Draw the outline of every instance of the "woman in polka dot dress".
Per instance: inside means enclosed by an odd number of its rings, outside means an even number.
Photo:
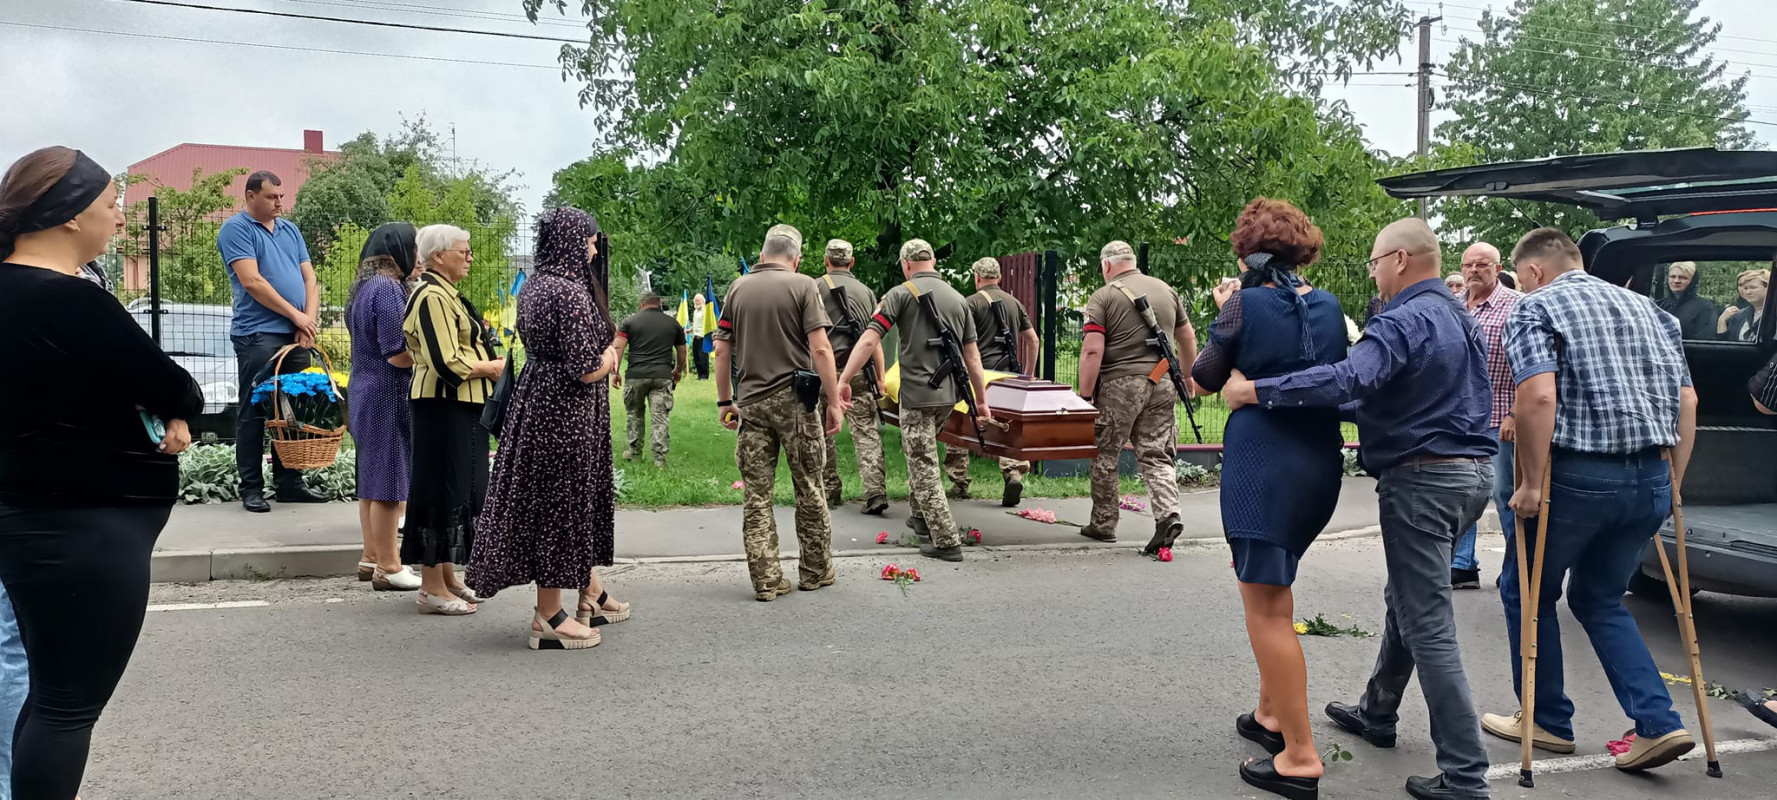
[[[518,297],[517,328],[526,356],[499,436],[489,495],[479,522],[468,581],[478,595],[488,598],[504,588],[536,582],[538,588],[535,612],[527,634],[531,649],[587,649],[600,643],[597,625],[627,620],[630,608],[607,595],[593,568],[612,564],[615,499],[607,378],[616,365],[610,346],[615,338],[604,290],[591,276],[591,260],[596,254],[598,227],[595,217],[579,209],[559,208],[545,213],[539,224],[535,272]],[[578,613],[571,618],[563,608],[562,589],[579,590]]]

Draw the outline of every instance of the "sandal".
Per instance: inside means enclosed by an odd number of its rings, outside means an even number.
[[[584,625],[591,627],[621,622],[630,618],[631,612],[629,603],[618,603],[619,609],[605,609],[605,604],[610,601],[608,592],[601,591],[596,601],[591,602],[587,601],[588,594],[581,593],[576,615],[576,619]]]
[[[480,597],[472,590],[465,585],[447,587],[450,592],[460,598],[472,604],[480,604],[486,602],[487,598]]]
[[[1248,760],[1239,767],[1240,777],[1248,784],[1256,788],[1282,796],[1291,800],[1318,800],[1318,788],[1319,778],[1309,778],[1285,776],[1276,771],[1272,758]]]
[[[594,627],[582,636],[573,636],[561,634],[557,628],[568,620],[565,610],[559,610],[546,621],[539,613],[534,611],[533,622],[529,629],[528,644],[530,650],[576,650],[589,649],[600,644],[602,634]]]
[[[477,607],[459,598],[448,601],[432,595],[421,589],[418,593],[416,603],[418,612],[424,614],[432,613],[448,616],[461,616],[476,613]]]
[[[360,561],[357,568],[357,579],[361,582],[367,582],[372,580],[374,571],[376,567],[376,562]]]
[[[1238,734],[1242,737],[1259,744],[1269,753],[1273,755],[1281,753],[1285,748],[1285,740],[1281,733],[1269,730],[1257,721],[1254,714],[1249,713],[1237,716],[1236,725]]]
[[[400,570],[392,573],[385,572],[378,568],[373,569],[373,574],[370,580],[374,591],[409,591],[421,588],[421,578],[411,570],[404,567]]]

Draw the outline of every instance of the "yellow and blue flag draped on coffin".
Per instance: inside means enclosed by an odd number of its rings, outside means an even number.
[[[884,399],[878,403],[885,408],[898,403],[898,393],[901,380],[901,374],[898,362],[886,370],[883,383],[883,391]],[[988,384],[1008,378],[1020,377],[1016,374],[989,370],[983,370],[984,383]],[[965,404],[959,400],[954,407],[955,411],[967,414],[968,410]],[[985,402],[985,398],[977,398],[978,402]]]

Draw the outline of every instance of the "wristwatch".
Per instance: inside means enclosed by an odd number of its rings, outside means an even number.
[[[718,408],[730,407],[734,405],[732,400],[718,400],[716,404]]]

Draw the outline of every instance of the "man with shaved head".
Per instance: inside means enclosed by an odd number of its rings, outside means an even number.
[[[1492,406],[1490,427],[1500,446],[1493,460],[1494,476],[1493,499],[1502,527],[1508,529],[1514,526],[1515,518],[1508,504],[1513,490],[1513,446],[1515,423],[1512,412],[1516,386],[1502,340],[1506,320],[1523,294],[1502,283],[1500,250],[1490,244],[1478,241],[1465,250],[1460,265],[1465,288],[1456,295],[1476,320],[1487,350],[1487,369],[1492,389]],[[1471,524],[1458,539],[1452,563],[1452,582],[1455,589],[1478,589],[1480,585],[1479,565],[1475,553],[1477,527]]]
[[[1337,725],[1379,747],[1393,747],[1402,694],[1416,669],[1429,714],[1440,776],[1408,778],[1405,790],[1415,798],[1488,798],[1487,757],[1459,652],[1454,616],[1450,567],[1455,536],[1482,515],[1492,481],[1491,458],[1499,446],[1490,429],[1492,399],[1487,372],[1487,352],[1475,319],[1453,298],[1440,277],[1440,242],[1422,219],[1410,218],[1391,223],[1377,238],[1370,263],[1384,305],[1344,361],[1254,382],[1237,373],[1222,391],[1231,409],[1256,403],[1268,408],[1345,406],[1354,402],[1360,437],[1359,463],[1376,479],[1388,581],[1385,592],[1387,615],[1381,651],[1364,695],[1355,707],[1333,702],[1325,711]]]

